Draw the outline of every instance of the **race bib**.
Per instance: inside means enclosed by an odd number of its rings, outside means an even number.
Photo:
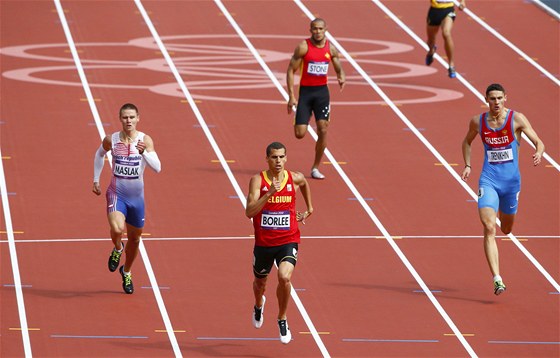
[[[487,153],[488,162],[491,164],[498,164],[513,161],[514,157],[513,156],[513,152],[512,148],[505,148],[507,149],[492,150],[488,150]]]
[[[290,214],[289,209],[285,211],[263,211],[261,218],[261,228],[268,230],[290,230]]]
[[[116,162],[114,166],[114,168],[113,172],[116,177],[127,179],[137,179],[140,177],[139,172],[139,166],[137,165],[128,165]]]
[[[316,76],[326,76],[328,72],[328,68],[329,64],[328,62],[310,62],[308,63],[307,72],[308,74]]]

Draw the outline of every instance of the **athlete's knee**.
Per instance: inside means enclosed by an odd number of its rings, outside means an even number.
[[[267,277],[261,278],[254,277],[253,286],[256,291],[262,291],[265,289],[266,285]]]
[[[279,272],[278,275],[278,281],[279,285],[285,285],[283,286],[290,285],[291,281],[291,272]]]
[[[305,137],[307,130],[307,126],[301,125],[296,125],[294,128],[294,133],[296,138],[301,139]]]

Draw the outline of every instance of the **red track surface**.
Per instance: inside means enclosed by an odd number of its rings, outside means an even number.
[[[106,272],[105,261],[111,248],[102,199],[91,194],[92,155],[101,141],[53,2],[1,1],[1,149],[29,334],[31,351],[38,357],[112,356],[165,357],[175,355],[141,257],[134,266],[135,293],[131,297],[122,293],[119,274]],[[252,226],[232,185],[204,133],[156,46],[127,45],[154,42],[134,2],[62,1],[106,133],[119,130],[116,111],[124,101],[139,104],[141,115],[140,129],[153,137],[164,168],[161,174],[146,173],[147,224],[144,244],[183,356],[322,356],[297,306],[292,301],[288,312],[294,339],[287,347],[276,341],[274,278],[269,283],[266,323],[260,331],[250,325]],[[499,240],[501,268],[509,290],[498,298],[492,294],[491,279],[483,253],[476,205],[469,195],[346,60],[348,85],[342,94],[332,85],[333,115],[328,148],[390,235],[478,356],[552,357],[560,355],[559,293],[511,241]],[[302,229],[304,237],[293,284],[329,355],[340,357],[456,357],[469,354],[332,165],[323,165],[327,181],[310,181],[316,213]],[[199,109],[245,196],[250,176],[264,168],[264,147],[275,139],[287,144],[290,169],[308,173],[314,146],[311,137],[296,141],[282,97],[215,4],[210,1],[144,3]],[[462,165],[460,146],[470,117],[483,110],[481,102],[457,80],[449,80],[442,66],[423,67],[424,51],[371,1],[305,2],[311,12],[327,19],[332,34],[394,102],[408,119],[449,163]],[[491,82],[502,82],[509,92],[509,106],[526,114],[547,146],[547,154],[559,162],[559,87],[461,12],[454,31],[458,71],[481,92]],[[560,279],[559,172],[547,163],[533,169],[530,146],[523,142],[521,156],[523,183],[520,209],[514,233],[557,283]],[[224,4],[283,85],[287,62],[298,41],[306,37],[309,20],[292,1],[229,1]],[[469,8],[555,75],[559,76],[559,23],[533,5],[520,1],[469,1]],[[2,211],[0,255],[1,290],[0,354],[3,358],[25,355],[4,215]],[[427,1],[391,1],[385,5],[423,39]],[[456,95],[456,99],[415,103],[414,99],[431,97],[430,93],[403,86],[425,86]],[[32,77],[60,81],[73,85],[22,81],[13,70],[44,68]],[[374,40],[404,45],[402,53],[372,54],[365,51],[385,49]],[[476,190],[482,147],[475,143],[471,189]],[[23,58],[10,55],[12,46],[33,45],[26,53],[50,57]],[[110,170],[105,166],[101,186],[108,184]],[[417,65],[409,75],[402,75],[410,65]]]

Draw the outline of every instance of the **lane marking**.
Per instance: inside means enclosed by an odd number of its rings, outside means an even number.
[[[5,223],[9,252],[10,260],[14,282],[19,319],[21,327],[24,353],[25,357],[32,357],[32,352],[29,333],[24,300],[20,273],[14,234],[10,209],[9,204],[8,194],[3,165],[3,161],[0,159],[0,194],[2,202],[3,214]],[[0,146],[0,158],[2,156]]]
[[[131,336],[121,335],[117,336],[105,335],[68,335],[54,334],[49,336],[52,338],[63,338],[84,339],[147,339],[150,337],[146,336]]]
[[[19,327],[10,327],[9,330],[14,331],[20,331],[24,329],[20,327]],[[28,331],[39,331],[42,329],[38,328],[27,328]]]
[[[407,339],[367,339],[349,338],[345,338],[341,340],[344,342],[360,342],[381,343],[438,343],[441,341],[437,340],[431,340],[419,339],[415,340]]]
[[[487,343],[494,344],[525,344],[546,345],[560,345],[560,341],[552,341],[546,342],[548,341],[507,341],[491,340]]]
[[[548,71],[511,42],[493,28],[486,23],[479,17],[475,14],[466,6],[463,10],[465,13],[478,23],[515,52],[532,65],[536,68],[543,74],[551,80],[557,85],[560,86],[560,80],[555,77]],[[458,0],[454,0],[455,4],[459,6]]]
[[[253,240],[255,236],[251,234],[246,236],[219,236],[197,237],[164,237],[142,238],[143,241],[205,241],[228,240]],[[416,240],[427,239],[459,239],[482,240],[484,236],[476,235],[425,235],[421,236],[413,235],[405,235],[403,236],[393,236],[393,240],[402,239]],[[71,238],[69,239],[27,239],[17,240],[18,243],[57,243],[80,242],[103,242],[110,241],[110,238]],[[385,239],[385,236],[379,235],[312,235],[308,236],[302,235],[301,239],[308,239],[335,240],[339,239],[343,240],[352,239]],[[534,235],[536,236],[525,235],[524,237],[530,239],[542,239],[559,240],[560,236],[554,235]],[[497,239],[501,239],[506,238],[506,236],[496,236]],[[8,243],[8,240],[0,240],[0,243]]]
[[[73,59],[81,81],[89,106],[94,118],[101,141],[106,135],[93,96],[74,41],[59,0],[54,0],[68,44],[71,50]],[[140,240],[139,248],[140,254],[145,266],[161,316],[167,330],[170,342],[176,357],[182,357],[178,343],[173,331],[172,325],[168,314],[154,273],[144,243]],[[109,166],[112,163],[110,151],[106,154],[109,161]],[[147,16],[143,13],[145,21]]]

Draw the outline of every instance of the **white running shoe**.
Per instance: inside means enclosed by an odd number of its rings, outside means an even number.
[[[281,343],[286,344],[290,343],[292,336],[288,325],[287,320],[278,320],[279,329],[280,333],[280,339]]]
[[[266,301],[266,297],[264,295],[263,297],[263,302],[262,306],[258,309],[255,305],[253,309],[252,320],[253,325],[256,329],[261,328],[264,321],[264,306]]]
[[[313,168],[311,172],[311,177],[315,179],[325,179],[325,177],[317,168]]]

